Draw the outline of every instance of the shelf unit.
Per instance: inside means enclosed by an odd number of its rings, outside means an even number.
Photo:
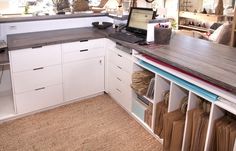
[[[231,36],[231,45],[232,47],[236,47],[236,10],[235,12],[236,8],[235,6],[234,13],[233,24]]]
[[[208,14],[196,13],[184,11],[179,11],[179,15],[178,24],[179,29],[196,30],[196,31],[205,32],[209,30],[209,24],[216,22],[222,21],[224,20],[224,16],[216,15],[212,14]],[[189,21],[198,22],[204,23],[207,26],[205,27],[201,27],[193,25],[188,25]]]
[[[197,108],[198,104],[197,100],[200,98],[210,103],[211,107],[210,106],[209,121],[207,127],[207,131],[205,139],[204,150],[204,151],[208,151],[210,148],[212,144],[213,130],[214,124],[216,120],[225,115],[225,112],[229,112],[235,114],[236,116],[236,112],[234,108],[219,101],[214,101],[208,98],[200,92],[188,89],[188,88],[172,79],[167,76],[164,76],[158,72],[155,71],[154,68],[150,68],[142,63],[143,61],[152,62],[152,61],[147,59],[140,54],[134,50],[133,55],[134,67],[134,71],[136,70],[140,70],[145,69],[155,73],[155,77],[154,98],[153,100],[149,100],[154,103],[153,106],[153,110],[152,127],[150,127],[145,123],[137,116],[133,113],[131,113],[135,115],[135,118],[142,122],[141,123],[145,128],[150,130],[149,132],[157,138],[162,143],[163,143],[163,139],[162,139],[154,133],[155,124],[156,106],[157,103],[163,100],[163,92],[170,90],[169,102],[168,109],[168,113],[172,111],[174,111],[180,107],[181,102],[182,98],[188,96],[188,99],[187,112],[195,108]],[[184,129],[182,145],[182,151],[186,150],[186,140],[187,142],[186,133],[186,128],[188,124],[189,121],[187,119],[188,117],[186,113],[186,117]]]

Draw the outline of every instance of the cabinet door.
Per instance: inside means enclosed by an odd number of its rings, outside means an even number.
[[[85,60],[68,63],[63,65],[63,76],[64,96],[64,100],[67,101],[91,95],[104,91],[104,57],[100,57],[96,58]]]

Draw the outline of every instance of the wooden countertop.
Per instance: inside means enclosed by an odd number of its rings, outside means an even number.
[[[212,43],[204,40],[178,35],[173,35],[170,44],[156,47],[141,46],[137,44],[132,44],[110,38],[112,40],[134,49],[173,66],[181,69],[198,77],[202,79],[210,82],[216,85],[226,89],[235,94],[236,94],[236,48],[232,48],[227,46]],[[104,30],[100,30],[93,28],[90,27],[86,28],[71,29],[42,32],[19,34],[12,35],[8,35],[8,47],[10,51],[19,49],[23,48],[32,47],[39,45],[47,45],[59,43],[69,42],[81,40],[86,39],[91,39],[108,37],[109,38],[108,34],[115,31],[111,29]]]
[[[129,17],[125,15],[121,17],[114,16],[110,15],[107,13],[74,13],[76,14],[72,14],[56,15],[49,15],[37,16],[17,15],[19,16],[15,15],[16,16],[12,15],[0,16],[0,23],[4,23],[19,22],[37,21],[47,20],[64,19],[78,18],[93,17],[98,17],[107,16],[114,19],[119,20],[127,20],[128,18]]]
[[[37,16],[33,16],[21,15],[17,16],[17,17],[13,15],[14,16],[9,15],[5,16],[0,16],[0,23],[18,22],[23,22],[34,21],[49,20],[62,19],[79,18],[89,17],[93,17],[108,16],[108,14],[106,13],[79,13],[75,14],[71,14],[57,15],[51,15]]]

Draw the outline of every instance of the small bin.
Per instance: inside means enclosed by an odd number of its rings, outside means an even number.
[[[154,42],[155,44],[159,44],[168,45],[170,41],[171,38],[172,28],[160,28],[154,27]]]

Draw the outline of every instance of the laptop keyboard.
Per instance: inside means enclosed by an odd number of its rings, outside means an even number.
[[[131,34],[120,32],[115,32],[117,33],[113,33],[109,35],[111,37],[115,39],[121,40],[124,41],[131,43],[136,43],[144,40],[144,39]]]

